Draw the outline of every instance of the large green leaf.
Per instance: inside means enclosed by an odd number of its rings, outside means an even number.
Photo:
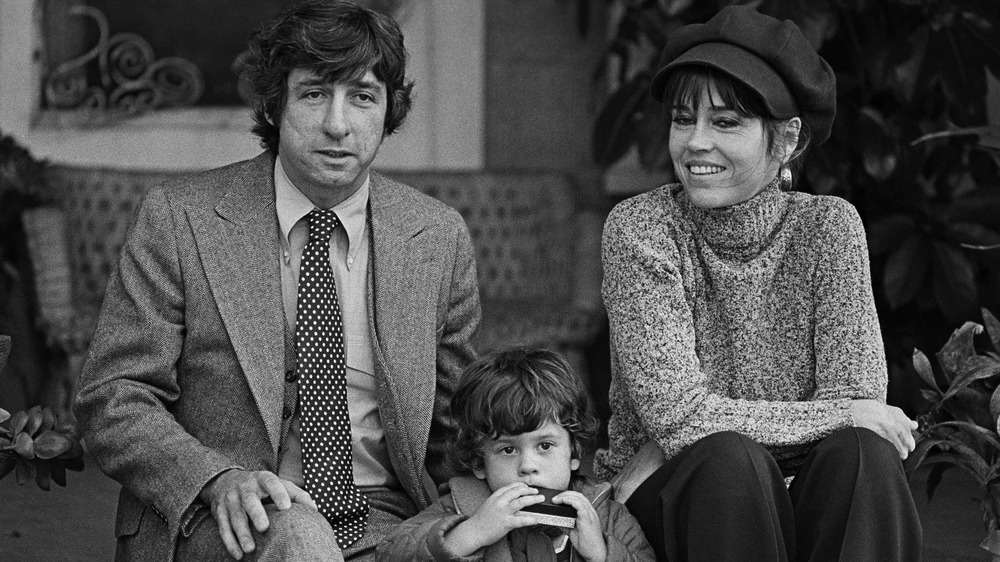
[[[64,453],[72,448],[72,441],[67,437],[52,430],[49,430],[42,433],[34,442],[34,447],[35,455],[41,459],[52,459]]]
[[[35,459],[33,463],[35,470],[35,481],[39,488],[46,491],[50,491],[51,473],[51,466],[49,462],[43,460]]]
[[[998,386],[993,393],[990,400],[989,407],[992,420],[997,422],[996,428],[999,434],[1000,432],[1000,386]]]
[[[932,366],[926,355],[918,349],[914,349],[912,361],[915,370],[922,380],[940,396],[942,393],[936,382]]]
[[[910,142],[911,146],[934,140],[945,139],[958,136],[974,136],[978,137],[978,142],[983,146],[995,150],[1000,150],[1000,126],[985,125],[987,126],[966,127],[926,134]]]
[[[896,309],[912,301],[919,292],[924,282],[928,265],[928,257],[924,237],[919,234],[915,234],[904,241],[898,249],[891,253],[886,262],[883,280],[884,295],[890,308]]]
[[[959,456],[963,461],[957,465],[968,467],[976,477],[981,484],[985,484],[987,476],[990,471],[990,464],[975,450],[971,446],[952,436],[938,447],[946,448]],[[928,458],[925,462],[930,462],[945,454]]]
[[[932,246],[936,265],[933,272],[933,283],[935,299],[942,311],[950,321],[955,321],[970,316],[977,309],[978,293],[973,265],[969,258],[961,251],[949,245],[939,241],[935,241]]]
[[[0,452],[0,481],[7,475],[14,470],[16,462],[16,456]]]
[[[998,321],[996,317],[985,308],[981,308],[981,312],[984,320],[984,325],[995,351],[1000,352],[1000,321]]]
[[[66,468],[64,462],[56,460],[57,461],[50,461],[51,473],[51,478],[53,482],[62,487],[66,487]]]
[[[984,474],[980,473],[975,465],[969,462],[967,458],[962,455],[955,453],[946,453],[942,452],[925,458],[922,466],[929,466],[938,464],[942,464],[959,468],[974,478],[980,485],[984,485]],[[984,469],[988,472],[988,467]]]
[[[943,347],[936,355],[940,364],[943,368],[946,381],[950,383],[958,376],[962,365],[967,359],[976,355],[974,344],[974,336],[982,331],[982,326],[973,322],[965,322],[962,326],[953,332]]]
[[[994,432],[990,430],[971,423],[960,421],[949,421],[939,423],[936,427],[953,429],[965,435],[968,435],[988,445],[992,448],[994,453],[1000,453],[1000,437]]]
[[[989,411],[990,393],[978,387],[965,387],[954,392],[943,404],[943,408],[954,419],[977,424],[983,427],[993,427],[993,420]]]
[[[1000,361],[987,356],[975,355],[962,362],[960,371],[945,394],[945,398],[952,396],[960,390],[965,389],[968,385],[977,380],[985,379],[1000,375]]]
[[[980,224],[965,222],[956,222],[948,227],[949,236],[957,241],[963,248],[981,251],[990,251],[1000,248],[1000,234],[990,228]]]
[[[17,456],[16,461],[15,473],[16,481],[19,485],[23,485],[33,479],[35,474],[34,466],[31,461],[25,459]]]
[[[909,475],[920,467],[927,454],[935,447],[943,441],[943,439],[934,437],[921,437],[918,441],[913,452],[910,453],[904,463],[904,467]]]
[[[977,53],[981,56],[984,65],[991,71],[994,76],[1000,76],[1000,11],[995,10],[995,3],[992,10],[985,10],[980,14],[971,13],[967,11],[963,15],[967,22],[966,31],[969,37],[975,44]],[[992,2],[984,2],[984,4],[992,4]]]
[[[606,102],[595,123],[592,140],[592,157],[597,165],[607,167],[618,161],[635,142],[634,132],[637,115],[648,94],[649,78],[646,74],[642,74],[622,85]]]
[[[640,163],[645,169],[659,170],[669,168],[672,160],[669,153],[669,129],[666,118],[663,114],[662,105],[658,103],[647,95],[647,101],[636,125],[637,131],[636,139]]]
[[[901,246],[917,234],[916,225],[912,216],[897,213],[878,219],[866,227],[868,238],[869,251],[872,256],[879,256]]]

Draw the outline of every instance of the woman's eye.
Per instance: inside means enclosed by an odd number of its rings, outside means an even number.
[[[737,127],[741,124],[738,120],[730,118],[722,118],[715,121],[716,126],[721,128],[726,129]]]
[[[687,126],[692,125],[694,121],[691,117],[684,115],[677,115],[672,118],[673,124],[680,126]]]

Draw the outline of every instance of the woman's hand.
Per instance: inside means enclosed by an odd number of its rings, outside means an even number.
[[[889,441],[897,450],[901,459],[906,459],[908,455],[915,447],[915,440],[912,433],[918,426],[917,422],[908,418],[900,408],[886,405],[874,400],[865,399],[851,401],[851,410],[854,426],[870,429]]]
[[[527,506],[543,502],[545,497],[536,490],[519,481],[497,489],[479,508],[473,515],[446,533],[444,537],[444,542],[447,548],[458,556],[470,556],[481,548],[492,544],[503,538],[514,529],[538,524],[537,518],[530,515],[518,515],[517,512]]]
[[[560,504],[566,504],[572,506],[577,511],[576,525],[569,533],[571,544],[587,562],[604,562],[607,558],[607,548],[603,533],[603,529],[595,509],[589,500],[579,492],[571,491],[564,491],[554,497],[551,503]]]

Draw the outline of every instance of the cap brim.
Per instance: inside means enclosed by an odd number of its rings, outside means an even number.
[[[757,93],[775,118],[784,119],[799,115],[799,109],[793,96],[781,77],[767,62],[750,52],[736,45],[719,42],[709,42],[696,45],[689,49],[659,70],[653,78],[650,88],[650,93],[655,100],[662,102],[667,81],[672,70],[680,66],[697,65],[706,66],[726,74],[745,85]]]

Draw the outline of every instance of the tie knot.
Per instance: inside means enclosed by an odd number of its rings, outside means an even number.
[[[339,220],[334,210],[314,208],[309,214],[309,233],[310,240],[318,239],[324,241],[328,241],[331,236],[334,229],[339,224]]]

